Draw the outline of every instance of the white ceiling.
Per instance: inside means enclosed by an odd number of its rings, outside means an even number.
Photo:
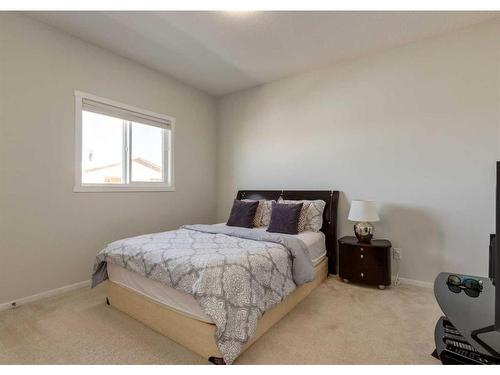
[[[500,13],[487,12],[226,12],[28,12],[31,16],[87,41],[129,58],[214,95],[222,95],[351,58],[434,35],[451,31],[498,16]]]

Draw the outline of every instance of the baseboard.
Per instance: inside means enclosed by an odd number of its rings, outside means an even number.
[[[409,279],[400,277],[399,280],[401,284],[403,284],[421,287],[426,288],[433,288],[433,284],[432,282],[428,282],[417,280]],[[394,283],[395,277],[392,278],[393,283]]]
[[[0,311],[6,310],[14,307],[11,305],[15,302],[15,308],[25,304],[62,294],[66,292],[90,286],[91,283],[90,280],[86,280],[77,283],[50,290],[44,292],[29,296],[21,298],[5,303],[0,304]]]
[[[434,283],[430,282],[427,282],[419,280],[415,280],[406,278],[401,278],[400,276],[399,281],[400,283],[406,285],[419,286],[417,287],[429,288],[429,289],[433,288]],[[333,277],[337,278],[341,280],[338,274],[334,275],[330,274],[329,277]],[[395,276],[392,276],[392,284],[394,287]]]
[[[58,288],[50,290],[37,294],[25,297],[5,303],[0,304],[0,311],[6,310],[12,307],[12,303],[16,303],[16,307],[32,302],[51,297],[70,291],[90,286],[91,282],[90,280],[87,280],[68,285]],[[426,288],[433,288],[433,282],[427,282],[423,281],[404,278],[398,278],[401,284],[411,285]],[[393,276],[393,281],[395,279]]]

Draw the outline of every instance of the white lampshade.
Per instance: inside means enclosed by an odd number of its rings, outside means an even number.
[[[378,216],[376,203],[373,201],[357,200],[352,201],[349,213],[348,220],[358,222],[375,222],[379,221],[379,216]]]

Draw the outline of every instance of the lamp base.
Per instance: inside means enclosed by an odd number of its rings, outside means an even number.
[[[354,225],[354,232],[359,242],[366,243],[370,243],[371,240],[373,236],[374,230],[374,228],[372,224],[367,222],[359,222]]]

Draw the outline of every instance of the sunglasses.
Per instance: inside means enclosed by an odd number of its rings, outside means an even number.
[[[450,275],[447,280],[447,284],[450,290],[455,293],[459,293],[463,290],[468,297],[478,297],[483,288],[482,281],[471,278],[462,278],[456,275]]]

